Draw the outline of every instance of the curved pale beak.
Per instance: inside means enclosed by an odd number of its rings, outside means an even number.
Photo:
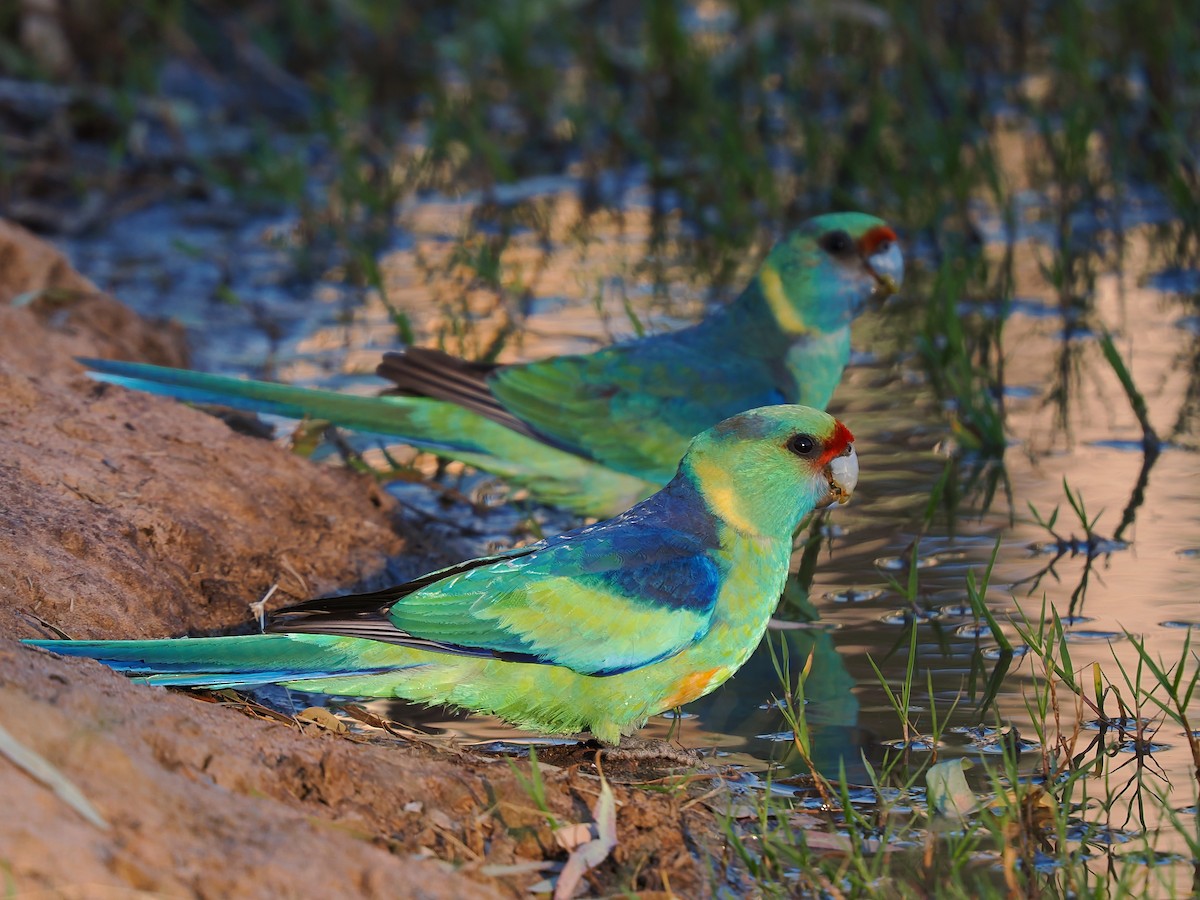
[[[874,253],[865,259],[865,266],[877,282],[873,294],[881,300],[897,293],[903,281],[904,263],[899,245],[894,241],[889,240],[880,243]]]
[[[840,456],[836,457],[825,467],[824,472],[829,484],[829,492],[816,504],[816,508],[821,509],[845,505],[849,500],[857,484],[859,471],[858,459],[854,446],[850,443]]]

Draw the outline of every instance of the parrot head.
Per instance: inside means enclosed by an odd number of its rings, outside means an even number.
[[[814,509],[846,503],[858,482],[858,462],[850,429],[827,413],[799,405],[779,405],[749,410],[725,420],[694,438],[681,464],[681,473],[689,476],[714,514],[740,531],[775,537],[789,537],[805,516]]]
[[[863,213],[845,212],[817,216],[807,221],[778,243],[769,254],[756,278],[757,286],[777,323],[784,332],[793,334],[826,333],[847,326],[872,298],[885,298],[898,290],[903,278],[903,260],[895,233],[883,220]]]

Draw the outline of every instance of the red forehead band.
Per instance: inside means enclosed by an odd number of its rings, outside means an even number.
[[[862,256],[870,256],[874,254],[880,245],[886,242],[897,242],[897,237],[895,233],[890,227],[881,225],[871,229],[860,238],[858,243]]]
[[[841,422],[837,421],[832,435],[826,443],[826,449],[818,464],[822,466],[826,465],[834,458],[842,454],[854,441],[854,437],[848,427]]]

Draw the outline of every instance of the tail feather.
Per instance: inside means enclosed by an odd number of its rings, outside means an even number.
[[[416,397],[362,397],[335,392],[144,364],[91,358],[79,358],[95,379],[129,388],[194,403],[222,405],[251,412],[266,413],[293,418],[313,418],[327,420],[344,427],[401,438],[429,450],[451,454],[488,453],[487,449],[470,437],[470,430],[453,436],[430,427],[435,407],[445,406],[429,399]]]
[[[397,654],[396,666],[366,662],[356,650],[361,641],[324,635],[267,634],[261,635],[159,640],[99,641],[28,640],[24,642],[63,655],[93,658],[114,669],[146,683],[182,687],[233,688],[272,683],[294,683],[334,677],[375,675],[405,666],[402,654]]]
[[[376,371],[378,375],[393,382],[401,395],[423,396],[460,406],[525,436],[562,447],[562,443],[541,434],[507,410],[491,392],[486,379],[498,366],[469,362],[434,349],[409,347],[401,351],[386,352]]]
[[[498,476],[516,487],[529,489],[538,500],[589,515],[613,515],[652,493],[659,486],[636,476],[613,471],[512,429],[463,406],[426,397],[406,396],[364,397],[137,363],[81,358],[94,378],[138,390],[193,402],[218,404],[254,412],[263,412],[295,418],[314,417],[357,430],[390,436],[414,447],[452,458]]]

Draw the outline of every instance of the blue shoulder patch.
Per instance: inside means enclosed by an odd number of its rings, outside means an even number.
[[[703,616],[711,612],[716,602],[720,586],[720,572],[715,562],[705,555],[696,555],[652,562],[645,565],[638,565],[632,561],[621,567],[592,578],[598,585],[620,593],[632,602],[670,610],[684,610]]]

